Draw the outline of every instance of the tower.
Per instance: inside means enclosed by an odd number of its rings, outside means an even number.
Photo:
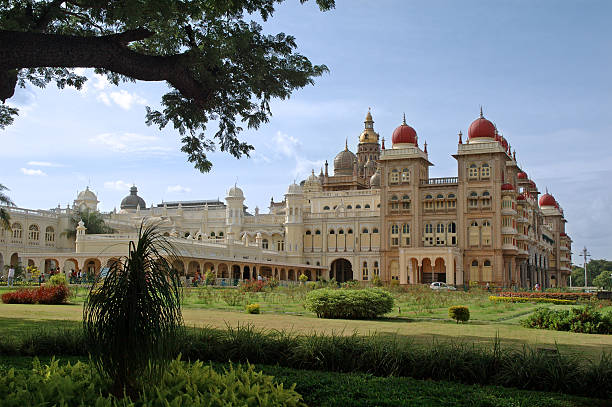
[[[298,184],[294,183],[289,186],[289,187],[285,196],[286,205],[285,214],[285,250],[289,256],[302,257],[303,252],[302,239],[304,230],[303,217],[304,197],[302,189]]]
[[[230,188],[225,199],[227,205],[226,214],[227,236],[239,236],[243,224],[244,208],[244,195],[242,190],[235,185]]]
[[[359,142],[357,154],[358,168],[358,175],[363,178],[370,178],[376,171],[376,163],[379,159],[380,153],[379,134],[374,131],[373,123],[374,124],[370,110],[369,109],[364,122],[364,129],[359,138]]]

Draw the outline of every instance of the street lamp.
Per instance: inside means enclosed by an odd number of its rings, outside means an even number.
[[[585,246],[582,252],[582,256],[584,257],[584,267],[585,281],[584,285],[585,289],[588,285],[587,276],[587,257],[591,257],[591,255],[587,252],[587,248]]]

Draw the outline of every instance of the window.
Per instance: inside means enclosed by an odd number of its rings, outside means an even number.
[[[433,225],[430,223],[426,223],[424,226],[425,235],[423,239],[424,241],[425,246],[433,246],[434,242],[433,233]]]
[[[445,229],[445,225],[441,223],[438,223],[436,229],[436,233],[444,233]]]
[[[330,207],[329,206],[325,206],[324,205],[323,210],[330,210]]]
[[[477,260],[473,260],[471,264],[469,275],[470,277],[470,281],[475,282],[479,281],[479,272],[478,268],[479,265]]]
[[[481,178],[489,178],[490,176],[490,168],[489,164],[486,163],[482,165],[481,170]]]
[[[369,232],[367,228],[363,228],[362,233],[363,234],[368,234]]]
[[[468,175],[469,179],[478,179],[478,175],[479,171],[477,165],[475,164],[471,164],[469,168]]]
[[[335,233],[336,232],[332,229],[330,229],[329,232],[330,235],[334,235]]]
[[[398,246],[399,244],[399,226],[396,224],[395,224],[391,226],[391,245],[394,246]]]
[[[347,209],[352,209],[352,205],[349,204],[347,207]]]
[[[486,267],[490,267],[491,266],[491,262],[489,260],[485,260],[484,262],[484,266]]]
[[[395,224],[391,226],[391,233],[393,234],[397,234],[399,233],[399,229],[398,225]]]
[[[445,233],[445,225],[442,223],[438,223],[436,226],[436,245],[438,246],[442,246],[446,244]]]
[[[447,208],[453,209],[456,208],[456,198],[455,194],[451,193],[452,194],[448,194],[447,199]]]
[[[409,175],[409,170],[408,168],[404,168],[402,171],[401,176],[401,182],[404,183],[409,183],[410,176]]]
[[[379,232],[377,228],[373,228],[372,233],[376,234],[380,233]]]
[[[450,244],[454,246],[455,245],[457,244],[456,230],[456,226],[455,222],[451,222],[448,224],[447,231],[450,240]]]
[[[378,261],[375,261],[374,264],[373,271],[374,275],[379,276],[380,274],[379,265]]]
[[[33,224],[29,226],[28,237],[29,240],[38,241],[40,236],[39,229],[39,227],[38,226]]]
[[[53,227],[49,226],[46,228],[45,235],[45,241],[48,242],[54,242],[55,238],[54,230]]]
[[[478,195],[476,192],[472,191],[469,195],[468,202],[468,206],[471,208],[477,208],[478,206]]]
[[[210,237],[215,237],[215,232],[214,231],[210,233]]]
[[[13,238],[16,239],[21,239],[22,237],[22,227],[20,223],[14,223],[11,227],[11,228],[13,232]]]
[[[436,197],[436,209],[440,210],[444,209],[444,197],[442,194],[438,194]]]
[[[411,206],[411,202],[409,201],[405,202],[402,202],[402,209],[405,210],[410,210]]]
[[[469,227],[468,232],[468,237],[469,245],[472,246],[479,246],[480,244],[480,230],[477,222],[476,221],[472,221]]]
[[[263,239],[262,242],[262,248],[264,249],[268,249],[269,247],[269,243],[268,239]]]
[[[357,209],[361,209],[361,206],[362,205],[358,204],[354,207]]]
[[[321,231],[320,230],[316,230],[315,233],[315,235],[320,235],[321,233]]]
[[[488,246],[489,246],[493,243],[491,243],[492,239],[492,231],[490,222],[488,220],[484,220],[486,221],[483,221],[482,234],[482,244]]]
[[[395,184],[399,183],[399,173],[397,169],[393,169],[390,173],[390,182],[391,184]]]
[[[348,229],[347,234],[353,234],[353,230],[352,229]]]
[[[310,230],[306,230],[305,234],[307,235],[311,235],[311,231]]]
[[[410,245],[410,228],[409,224],[406,223],[402,225],[402,241],[403,245],[408,246]]]
[[[224,232],[220,231],[218,234],[219,237],[223,237],[224,236]]]
[[[424,209],[427,210],[433,210],[433,204],[434,206],[433,200],[433,196],[429,194],[424,197]]]
[[[425,223],[425,233],[433,233],[433,225],[431,223],[427,223],[426,225]]]
[[[369,204],[365,204],[364,208],[367,209],[371,208],[370,207],[370,205]]]
[[[277,242],[277,251],[284,251],[285,249],[284,241],[282,240],[278,241]]]
[[[343,229],[340,229],[338,232],[339,235],[343,235],[344,233]]]
[[[362,272],[362,279],[367,281],[369,276],[368,266],[367,262],[364,261],[363,263]]]
[[[395,201],[398,200],[398,196],[397,195],[393,195],[391,198],[391,200]]]
[[[482,195],[482,202],[483,206],[488,207],[491,205],[491,201],[490,194],[488,191],[484,191]]]

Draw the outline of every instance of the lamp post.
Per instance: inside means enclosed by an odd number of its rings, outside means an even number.
[[[587,257],[591,257],[591,255],[587,252],[587,248],[585,246],[582,252],[582,256],[584,257],[584,271],[585,281],[584,285],[585,289],[588,285],[587,276]]]

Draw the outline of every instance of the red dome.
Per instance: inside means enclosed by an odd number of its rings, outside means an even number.
[[[528,179],[528,177],[526,173],[524,172],[519,172],[517,176],[519,180],[520,179]]]
[[[512,184],[506,183],[501,186],[502,191],[503,190],[514,190],[514,188]]]
[[[479,138],[495,138],[495,127],[492,122],[488,120],[482,116],[472,122],[469,128],[468,133],[468,139]]]
[[[518,195],[517,200],[524,200],[526,199],[524,195],[523,194],[519,194],[521,195]]]
[[[539,206],[555,206],[557,205],[556,201],[553,196],[547,193],[543,195],[542,195],[539,200]]]
[[[399,144],[403,144],[407,143],[417,145],[418,140],[416,131],[412,127],[408,125],[404,122],[393,131],[392,138],[392,145]]]

